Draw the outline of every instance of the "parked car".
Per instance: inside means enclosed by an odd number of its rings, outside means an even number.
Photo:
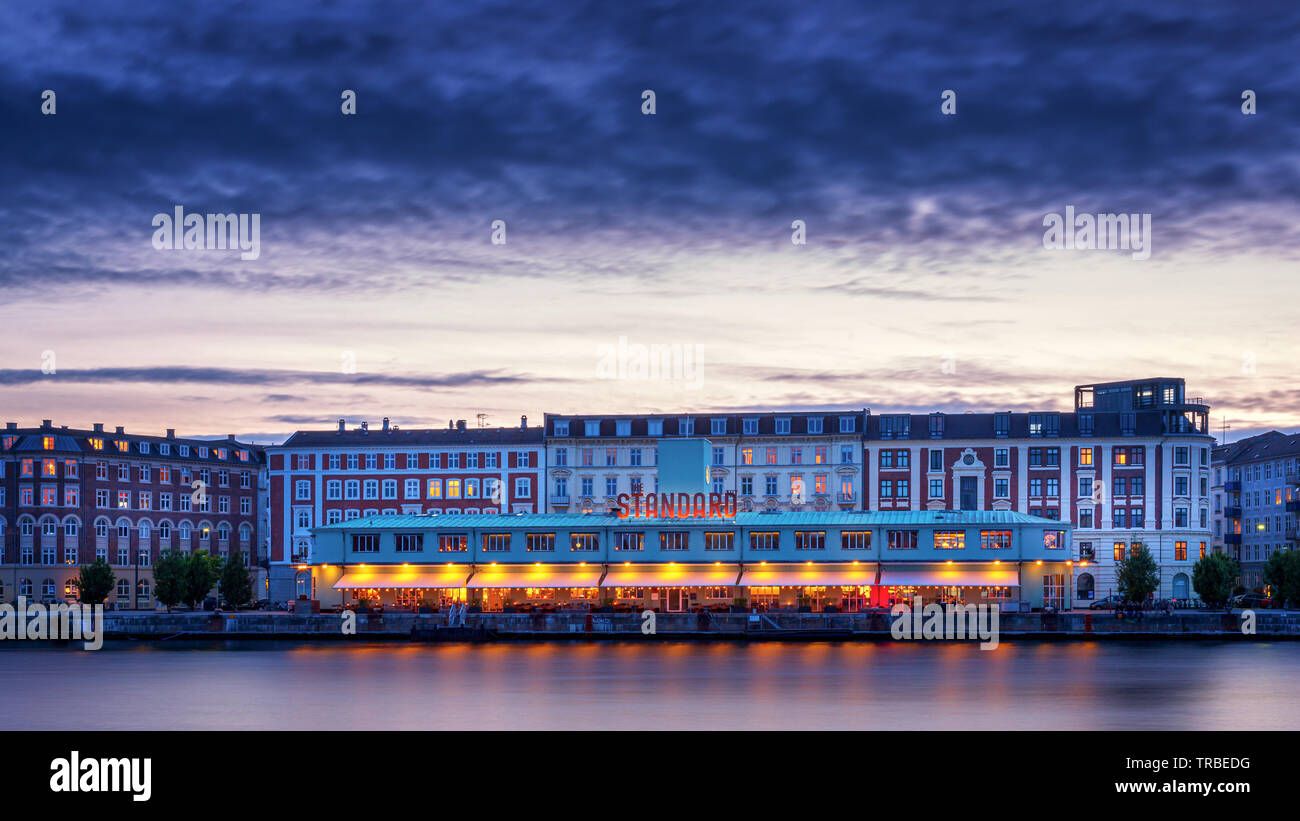
[[[1112,595],[1091,602],[1089,606],[1089,610],[1109,610],[1114,609],[1121,604],[1120,598]]]
[[[1271,605],[1271,600],[1263,595],[1258,593],[1247,593],[1235,596],[1229,599],[1228,604],[1230,608],[1267,608]]]

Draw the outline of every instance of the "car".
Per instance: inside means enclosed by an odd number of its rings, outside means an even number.
[[[1121,600],[1116,596],[1109,596],[1096,600],[1090,603],[1089,610],[1107,610],[1114,609],[1121,604]]]
[[[1241,608],[1245,609],[1262,608],[1266,608],[1270,606],[1270,599],[1259,593],[1247,593],[1235,596],[1229,599],[1228,604],[1229,608]]]

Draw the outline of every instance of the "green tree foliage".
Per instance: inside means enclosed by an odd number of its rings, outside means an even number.
[[[184,554],[169,550],[163,553],[154,567],[154,592],[156,599],[169,609],[186,600],[188,559]]]
[[[1300,606],[1300,553],[1295,550],[1275,551],[1270,557],[1264,571],[1265,580],[1271,587],[1274,600],[1283,606]]]
[[[252,586],[248,570],[244,563],[242,553],[234,552],[230,559],[226,561],[222,570],[219,587],[222,598],[231,605],[237,608],[248,604],[252,598]]]
[[[205,550],[198,550],[188,556],[185,577],[184,602],[194,609],[200,606],[217,582],[220,575],[221,561],[218,557],[212,556]]]
[[[1159,586],[1159,567],[1145,546],[1141,546],[1124,558],[1116,567],[1116,577],[1118,592],[1125,601],[1134,604],[1144,603]]]
[[[1232,594],[1239,572],[1237,562],[1225,554],[1219,553],[1212,553],[1198,560],[1194,566],[1192,577],[1193,589],[1207,605],[1214,607],[1223,607]]]
[[[106,560],[102,558],[97,558],[91,565],[81,565],[79,572],[79,599],[81,603],[94,605],[101,604],[112,593],[116,585],[116,577]]]

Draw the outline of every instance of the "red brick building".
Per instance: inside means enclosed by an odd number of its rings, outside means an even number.
[[[468,428],[463,419],[443,429],[400,429],[385,418],[381,429],[371,431],[365,422],[349,431],[341,419],[336,430],[294,432],[282,445],[268,449],[271,571],[271,598],[276,601],[294,599],[298,593],[296,564],[308,561],[312,543],[310,528],[375,514],[426,513],[502,514],[542,512],[544,454],[541,427],[528,427],[524,416],[518,428]]]
[[[56,427],[47,419],[37,428],[22,428],[10,421],[0,438],[0,600],[13,601],[20,595],[36,601],[75,600],[79,566],[103,557],[113,568],[119,584],[106,602],[116,607],[154,607],[152,566],[163,551],[204,549],[223,557],[241,551],[248,565],[255,568],[266,561],[263,493],[264,452],[261,447],[236,441],[232,435],[223,440],[177,438],[170,428],[163,437],[126,433],[121,426],[109,433],[97,422],[90,430]],[[255,597],[265,596],[264,574],[255,574]]]

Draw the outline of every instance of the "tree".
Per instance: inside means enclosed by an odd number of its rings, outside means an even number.
[[[186,600],[188,560],[184,555],[172,550],[168,550],[162,554],[154,568],[154,593],[157,600],[165,605],[170,613],[171,608]]]
[[[183,601],[192,608],[197,608],[206,598],[219,578],[221,562],[219,558],[211,555],[205,550],[199,550],[189,555],[186,565],[184,594]]]
[[[1134,604],[1140,604],[1146,601],[1159,586],[1159,568],[1145,545],[1136,548],[1116,566],[1116,578],[1119,594],[1125,601]]]
[[[102,558],[96,558],[92,564],[81,566],[79,572],[79,601],[85,604],[95,605],[102,604],[116,586],[116,577],[106,560]]]
[[[1283,550],[1272,553],[1264,570],[1265,581],[1271,586],[1273,599],[1283,606],[1287,606],[1289,601],[1292,605],[1300,605],[1300,553],[1295,550]]]
[[[248,604],[252,598],[252,586],[248,570],[244,562],[242,552],[234,552],[230,559],[226,561],[222,570],[219,588],[221,595],[228,603],[237,608]]]
[[[1198,560],[1194,566],[1192,577],[1193,588],[1205,603],[1212,607],[1223,607],[1232,594],[1236,579],[1239,574],[1237,562],[1225,554],[1219,553],[1212,553]]]

